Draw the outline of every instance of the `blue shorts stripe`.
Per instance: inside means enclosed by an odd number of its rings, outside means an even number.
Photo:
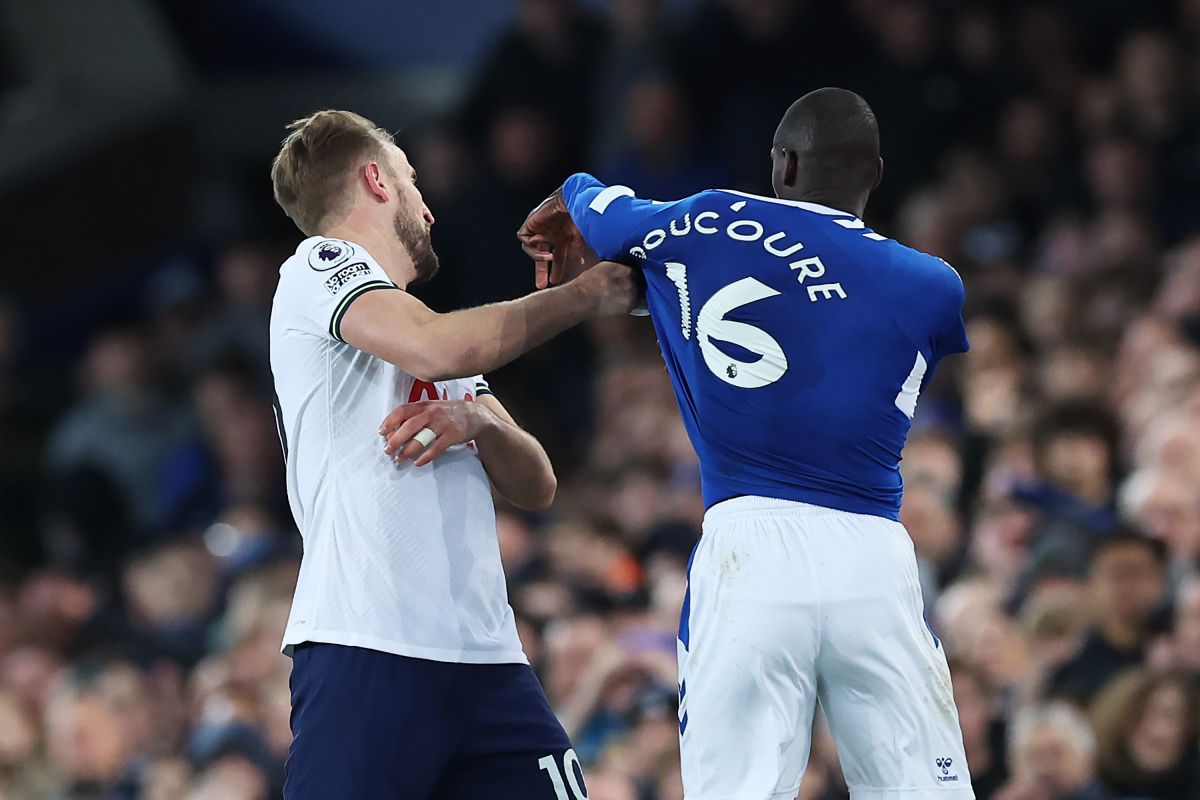
[[[699,540],[694,547],[688,561],[687,568],[687,580],[685,590],[685,594],[681,610],[678,637],[685,650],[688,648],[690,637],[690,596],[691,572],[696,552],[699,545]]]
[[[940,640],[934,631],[930,623],[926,614],[922,614],[923,621],[933,640],[935,647],[936,648],[940,647]]]

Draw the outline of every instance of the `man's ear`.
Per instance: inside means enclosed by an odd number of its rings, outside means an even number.
[[[877,188],[882,181],[884,170],[884,162],[881,156],[878,160],[877,169],[877,175],[872,189]]]
[[[386,174],[376,161],[369,161],[364,168],[363,177],[369,192],[380,202],[388,202],[391,193],[389,186],[385,183]]]
[[[785,186],[792,187],[796,185],[798,174],[798,158],[796,153],[790,150],[784,149],[783,154],[784,161],[783,166],[783,182]]]

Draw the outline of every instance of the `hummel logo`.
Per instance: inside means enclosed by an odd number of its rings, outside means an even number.
[[[958,774],[951,774],[951,768],[954,760],[950,757],[940,757],[935,760],[936,766],[940,769],[941,775],[937,777],[938,781],[943,782],[959,781]]]

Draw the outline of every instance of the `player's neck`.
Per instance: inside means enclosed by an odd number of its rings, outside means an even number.
[[[867,197],[850,197],[844,194],[814,190],[807,190],[787,194],[781,199],[818,204],[839,211],[851,214],[859,218],[863,216],[867,202]]]
[[[385,225],[371,220],[360,220],[351,216],[326,231],[324,235],[348,241],[365,249],[397,286],[405,288],[415,279],[416,271],[412,259],[407,250],[397,236],[391,222]]]

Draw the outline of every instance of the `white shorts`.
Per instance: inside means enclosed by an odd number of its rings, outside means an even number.
[[[829,721],[852,800],[973,800],[972,790],[944,651],[925,622],[913,544],[902,524],[890,520],[781,500],[745,496],[721,502],[706,513],[702,535],[689,569],[689,586],[681,620],[679,648],[682,773],[686,800],[794,800],[807,765],[814,712],[818,701]]]

